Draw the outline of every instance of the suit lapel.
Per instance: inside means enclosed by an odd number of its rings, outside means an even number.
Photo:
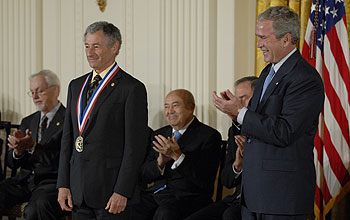
[[[85,108],[86,108],[87,102],[87,91],[89,90],[90,84],[92,80],[91,80],[93,73],[92,71],[87,75],[90,76],[89,80],[83,91],[82,98],[82,107],[81,105],[82,113],[81,111],[82,115]],[[84,82],[86,78],[84,78],[83,84]],[[81,88],[83,85],[82,83]]]
[[[90,76],[90,81],[91,81],[92,74],[92,70],[90,73],[88,73],[81,77],[77,79],[77,82],[72,89],[77,92],[72,97],[72,99],[71,104],[74,106],[71,106],[72,110],[73,111],[74,111],[73,117],[73,121],[75,121],[75,124],[77,128],[77,130],[79,130],[77,114],[77,108],[80,92],[83,86],[86,79]],[[87,82],[87,84],[84,89],[83,91],[81,103],[81,117],[86,107],[87,92],[88,88],[88,84],[89,82]],[[69,102],[68,104],[70,104]]]
[[[57,130],[59,127],[63,125],[64,115],[64,109],[62,104],[56,113],[54,117],[50,123],[49,126],[44,133],[44,135],[42,138],[40,143],[42,143],[42,144],[47,142]]]
[[[193,140],[197,140],[196,135],[199,134],[195,131],[197,126],[199,122],[197,118],[195,116],[194,119],[190,125],[188,127],[184,133],[178,141],[179,146],[180,144],[180,149],[184,152],[191,150],[191,149],[186,148],[186,146],[188,143],[192,143],[193,146]]]
[[[300,58],[300,54],[298,50],[292,54],[282,65],[276,73],[274,77],[267,88],[265,92],[264,96],[258,106],[257,112],[259,112],[262,108],[266,102],[269,97],[277,87],[282,79],[293,69],[297,62]]]
[[[251,98],[250,106],[247,107],[252,111],[256,111],[258,104],[259,106],[260,97],[261,95],[264,82],[268,74],[269,70],[271,66],[271,64],[269,64],[269,65],[265,67],[261,73],[258,81],[255,87],[252,99]]]
[[[33,120],[30,126],[30,130],[32,133],[32,137],[34,137],[36,142],[38,141],[38,134],[40,119],[41,114],[39,110],[34,116]],[[25,131],[22,131],[24,134],[25,136]]]
[[[102,90],[100,94],[97,98],[94,106],[90,115],[87,123],[83,132],[83,135],[87,129],[91,123],[91,122],[98,112],[99,108],[101,107],[103,103],[109,96],[114,89],[118,86],[121,75],[121,69],[119,69],[119,70],[113,78],[106,84],[104,89]]]

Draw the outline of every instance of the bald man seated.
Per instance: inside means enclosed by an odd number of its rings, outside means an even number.
[[[189,91],[182,89],[178,89],[170,92],[165,98],[164,111],[168,125],[157,130],[153,134],[154,138],[146,159],[142,166],[141,171],[142,180],[150,185],[141,195],[141,203],[133,207],[133,219],[144,220],[149,219],[162,220],[179,220],[204,207],[211,203],[214,187],[214,183],[220,159],[221,136],[218,131],[200,122],[194,115],[195,103],[193,95]]]

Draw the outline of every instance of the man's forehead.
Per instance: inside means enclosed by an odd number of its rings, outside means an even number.
[[[248,81],[245,82],[243,82],[239,84],[235,87],[235,94],[237,95],[241,95],[242,93],[246,93],[244,94],[252,92],[251,85],[252,84]]]
[[[30,85],[32,86],[45,85],[43,86],[47,85],[47,83],[44,76],[38,75],[40,76],[37,76],[33,77],[30,81]]]
[[[166,100],[165,103],[165,105],[169,105],[173,104],[182,103],[182,100]]]

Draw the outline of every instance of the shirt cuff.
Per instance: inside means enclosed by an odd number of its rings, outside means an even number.
[[[232,163],[232,169],[233,171],[236,175],[236,177],[242,173],[242,170],[238,172],[239,171],[236,171],[234,166]]]
[[[237,121],[239,124],[243,124],[243,120],[247,110],[249,109],[245,107],[243,107],[239,112],[238,116],[237,117]]]
[[[177,168],[181,164],[185,157],[186,156],[182,153],[178,159],[174,162],[171,168],[173,170]]]
[[[15,151],[13,151],[13,159],[18,160],[22,158],[23,156],[23,154],[19,156],[18,157],[15,153]]]
[[[35,150],[36,144],[36,142],[35,142],[33,147],[30,149],[28,149],[28,153],[33,154]]]

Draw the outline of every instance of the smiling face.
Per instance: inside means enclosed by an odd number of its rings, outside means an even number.
[[[85,43],[85,50],[88,62],[91,68],[92,68],[98,73],[100,73],[111,65],[112,65],[115,60],[116,55],[118,51],[119,46],[119,42],[118,41],[110,47],[108,47],[107,43],[104,37],[104,33],[103,30],[100,30],[94,33],[88,33],[86,34]]]
[[[45,114],[52,110],[58,103],[59,90],[59,86],[53,86],[49,87],[48,83],[46,81],[44,76],[42,75],[37,75],[30,80],[30,89],[32,96],[33,101],[39,111],[41,111]]]
[[[291,51],[292,50],[289,50],[290,45],[288,45],[288,38],[292,37],[291,36],[287,36],[291,34],[287,34],[279,39],[277,39],[273,29],[273,21],[269,20],[264,20],[262,21],[257,23],[256,28],[256,35],[258,38],[257,43],[257,47],[260,48],[263,53],[264,58],[264,62],[277,63]]]
[[[192,120],[193,116],[194,108],[194,103],[188,103],[187,101],[186,94],[176,91],[171,91],[167,96],[165,100],[164,111],[166,118],[168,122],[175,130],[179,130],[181,129]]]

